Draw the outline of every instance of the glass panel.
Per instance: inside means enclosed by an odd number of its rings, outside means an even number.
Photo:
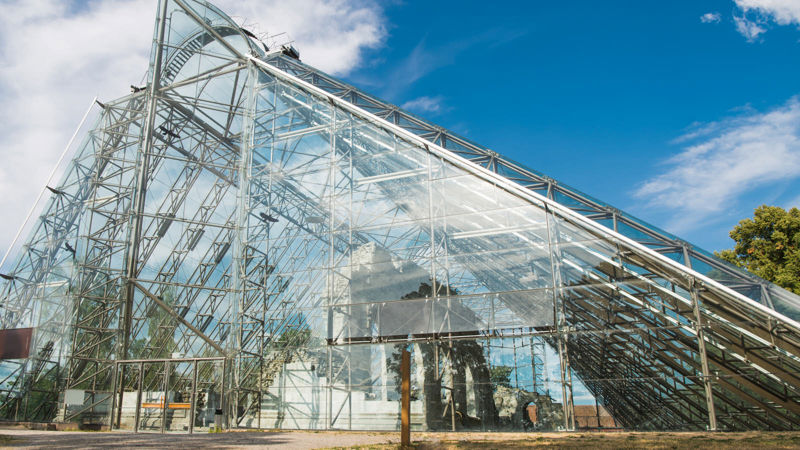
[[[190,362],[182,362],[174,361],[169,363],[169,374],[168,389],[166,395],[167,405],[166,403],[165,431],[189,431],[191,419],[191,406],[192,392],[194,381],[194,365]]]
[[[225,427],[221,420],[221,414],[223,410],[222,397],[223,375],[223,361],[197,361],[197,382],[195,402],[194,429],[195,432],[206,432],[215,427]]]
[[[257,357],[252,357],[242,356],[239,360],[239,364],[237,369],[240,380],[238,390],[235,395],[236,407],[236,425],[240,427],[251,428],[255,428],[259,427],[260,412],[262,407],[261,386],[263,380],[260,372],[262,368],[262,359]],[[254,349],[255,351],[250,354],[264,354],[264,349]],[[242,333],[247,337],[250,333]],[[245,323],[245,328],[249,325]]]
[[[165,385],[166,379],[165,365],[164,362],[144,363],[141,399],[139,406],[140,410],[139,417],[139,430],[161,432],[163,423],[166,395]]]
[[[545,338],[526,336],[502,339],[469,339],[450,342],[415,343],[409,346],[411,353],[411,421],[414,430],[491,430],[554,430],[563,428],[563,417],[558,357]],[[372,344],[323,348],[314,346],[292,351],[293,357],[285,363],[270,386],[266,410],[261,413],[268,421],[261,426],[303,429],[324,429],[329,417],[331,428],[374,430],[399,429],[400,376],[399,372],[401,353],[406,344]]]

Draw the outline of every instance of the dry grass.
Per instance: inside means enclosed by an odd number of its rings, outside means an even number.
[[[626,433],[556,433],[504,434],[466,433],[459,435],[449,433],[438,436],[434,433],[420,433],[416,436],[412,435],[412,448],[420,450],[437,449],[464,449],[485,450],[515,448],[582,449],[714,449],[800,449],[800,433],[785,432],[707,433],[669,433],[663,432],[641,433]],[[399,445],[394,444],[349,447],[353,449],[373,450],[400,449]]]

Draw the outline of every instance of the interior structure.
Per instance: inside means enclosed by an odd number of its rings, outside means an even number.
[[[395,430],[400,426],[399,364],[402,349],[412,351],[411,427],[420,430],[564,430],[587,429],[666,430],[797,430],[800,419],[800,298],[636,218],[305,65],[291,45],[268,46],[209,3],[198,0],[160,0],[146,85],[123,98],[97,104],[59,184],[46,187],[40,215],[27,225],[0,271],[0,329],[31,334],[29,353],[0,361],[0,418],[16,421],[75,422],[139,431],[196,431],[216,428],[359,429]]]

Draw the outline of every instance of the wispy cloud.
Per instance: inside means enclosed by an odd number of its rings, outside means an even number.
[[[422,96],[406,102],[401,105],[401,108],[414,112],[421,113],[430,113],[435,114],[443,112],[446,108],[443,105],[443,98],[440,96],[431,97],[427,96]]]
[[[451,65],[465,52],[478,47],[493,48],[506,44],[527,34],[526,30],[513,30],[493,28],[475,34],[468,38],[451,41],[435,46],[430,46],[426,38],[422,38],[407,56],[391,69],[391,73],[385,79],[384,96],[390,99],[397,97],[415,82],[438,69]]]
[[[734,21],[738,32],[744,36],[748,41],[753,42],[762,34],[767,31],[769,24],[773,22],[781,26],[792,25],[800,26],[800,3],[796,0],[733,0],[743,15],[734,17]]]
[[[800,208],[800,195],[798,195],[798,196],[784,203],[784,209],[799,208]]]
[[[653,207],[675,211],[674,219],[670,225],[673,229],[682,230],[690,229],[717,214],[734,206],[739,197],[753,189],[783,181],[800,178],[800,101],[794,97],[784,105],[767,112],[751,114],[718,122],[693,133],[683,151],[666,162],[666,170],[641,185],[634,195]]]
[[[721,19],[721,15],[717,12],[711,12],[703,14],[700,18],[701,22],[704,23],[719,23]]]
[[[0,208],[5,218],[0,224],[0,256],[4,252],[28,210],[45,183],[48,175],[92,98],[97,94],[102,101],[129,93],[129,85],[140,83],[147,69],[156,5],[155,0],[96,0],[89,2],[58,0],[0,0],[0,153]],[[215,4],[230,14],[247,18],[248,24],[256,24],[257,31],[267,31],[272,34],[285,31],[293,37],[304,61],[332,73],[345,74],[364,62],[366,50],[381,46],[386,36],[386,19],[378,2],[370,0],[299,0],[288,2],[277,0],[215,0]]]
[[[759,35],[760,35],[766,31],[766,30],[760,21],[755,20],[742,16],[740,17],[734,17],[734,21],[736,26],[736,30],[750,42],[755,42]]]

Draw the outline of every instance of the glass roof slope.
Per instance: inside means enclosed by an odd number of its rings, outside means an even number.
[[[429,141],[483,166],[515,182],[540,193],[562,204],[703,274],[724,284],[748,297],[795,319],[800,319],[800,297],[780,287],[717,258],[712,254],[676,236],[531,168],[512,160],[387,102],[379,99],[297,60],[280,53],[272,53],[264,59],[270,64],[372,113],[377,115]]]

